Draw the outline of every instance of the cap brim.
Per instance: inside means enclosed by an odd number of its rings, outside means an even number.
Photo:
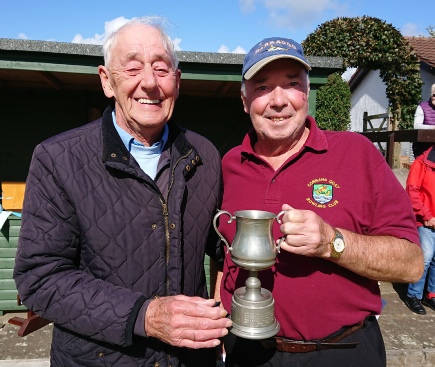
[[[306,70],[311,70],[311,69],[310,65],[301,59],[297,57],[289,55],[281,54],[276,54],[278,55],[273,55],[263,59],[255,64],[245,73],[244,78],[244,79],[248,80],[254,76],[258,71],[269,63],[275,60],[283,58],[289,58],[299,62],[303,65]]]

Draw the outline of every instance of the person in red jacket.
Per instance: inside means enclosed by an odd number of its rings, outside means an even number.
[[[406,189],[411,200],[417,223],[421,245],[424,257],[424,272],[420,280],[415,283],[409,284],[405,303],[410,310],[417,314],[426,314],[426,311],[422,304],[435,310],[435,219],[434,215],[435,211],[435,144],[415,159],[411,166],[406,185]],[[423,296],[426,279],[427,277],[427,294]]]

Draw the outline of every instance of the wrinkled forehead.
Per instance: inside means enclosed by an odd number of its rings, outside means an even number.
[[[113,63],[116,64],[124,65],[131,61],[138,61],[142,63],[152,63],[161,61],[168,65],[168,66],[172,66],[171,58],[165,48],[160,46],[148,46],[140,44],[131,44],[129,45],[125,45],[124,50],[120,49],[118,53],[114,51],[113,59]]]
[[[120,33],[116,39],[112,48],[112,59],[113,61],[117,60],[122,63],[128,62],[129,60],[140,59],[144,61],[143,59],[170,61],[170,57],[161,36],[160,32],[156,29],[152,27],[144,25],[135,25],[120,32]]]

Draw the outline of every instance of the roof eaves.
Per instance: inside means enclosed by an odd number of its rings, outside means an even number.
[[[60,54],[69,55],[103,57],[102,45],[72,43],[32,40],[10,39],[0,38],[0,50],[11,51],[36,52],[50,54]],[[242,65],[245,54],[225,53],[195,52],[183,51],[177,51],[176,54],[180,62],[210,64],[225,64]],[[317,68],[340,69],[344,66],[342,58],[336,57],[324,57],[308,56],[307,58],[311,66]]]

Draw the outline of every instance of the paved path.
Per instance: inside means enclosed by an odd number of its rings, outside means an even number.
[[[416,315],[407,308],[401,299],[406,294],[406,284],[394,284],[381,282],[380,286],[382,297],[386,304],[380,317],[379,321],[383,335],[387,352],[388,367],[424,367],[435,366],[435,311],[427,308],[427,315]],[[4,327],[0,329],[0,367],[49,367],[48,361],[52,327],[51,324],[25,337],[19,337],[17,333],[18,327],[7,323],[8,319],[17,314],[6,314],[0,317],[0,326],[4,323]]]
[[[381,282],[380,286],[382,297],[386,304],[381,315],[378,320],[381,328],[387,352],[387,361],[389,367],[399,367],[403,366],[412,367],[418,367],[420,366],[431,367],[435,366],[435,312],[426,306],[427,315],[417,315],[410,311],[402,301],[406,294],[407,284],[394,284]]]

